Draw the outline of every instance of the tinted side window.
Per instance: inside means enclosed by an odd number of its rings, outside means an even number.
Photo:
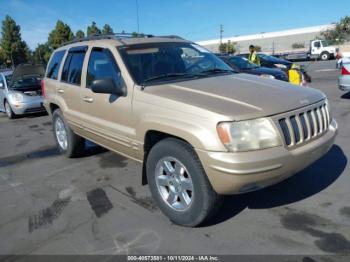
[[[108,78],[112,78],[118,86],[121,86],[121,75],[120,71],[110,50],[101,48],[93,48],[89,60],[87,74],[87,88],[90,88],[91,83],[95,80],[99,79]]]
[[[81,51],[77,52],[69,52],[66,59],[63,69],[62,76],[62,81],[63,81],[74,84],[80,85],[81,81],[81,76],[83,63],[85,55],[85,51]]]
[[[58,76],[58,74],[61,62],[63,57],[65,53],[64,49],[63,51],[59,51],[54,53],[52,58],[48,66],[46,77],[57,80]]]

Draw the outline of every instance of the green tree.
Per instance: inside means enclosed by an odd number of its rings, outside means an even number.
[[[304,48],[305,47],[304,43],[293,43],[292,46],[293,50],[294,49]]]
[[[81,38],[85,37],[85,35],[84,31],[80,30],[78,30],[75,35],[75,38]]]
[[[33,54],[33,62],[40,64],[47,64],[50,58],[52,51],[48,44],[46,43],[44,44],[38,44],[38,45],[34,51]]]
[[[74,35],[69,26],[61,21],[62,20],[58,20],[55,27],[49,34],[48,40],[48,44],[50,48],[55,49],[62,45],[64,43],[68,41],[71,41],[74,37]]]
[[[254,45],[256,53],[257,52],[261,52],[262,50],[261,46],[257,45]]]
[[[229,39],[227,43],[222,43],[219,45],[219,49],[220,53],[225,53],[234,54],[236,52],[236,48],[235,43],[230,41]]]
[[[97,27],[95,22],[92,22],[91,26],[88,26],[87,29],[87,36],[95,35],[97,34],[101,34],[101,30]]]
[[[145,35],[146,34],[142,33],[133,32],[131,36],[134,37],[144,37]],[[124,33],[124,32],[125,31],[121,32]]]
[[[20,30],[20,26],[16,24],[16,23],[8,14],[2,22],[2,29],[0,46],[2,50],[2,59],[8,64],[12,64],[12,66],[29,61],[28,60],[30,55],[30,51],[25,41],[22,40]]]
[[[114,32],[111,26],[107,24],[105,24],[102,30],[102,34],[114,34]]]
[[[345,16],[345,17],[341,19],[339,23],[336,23],[334,28],[321,33],[321,36],[331,44],[341,44],[350,39],[350,16]]]
[[[0,68],[6,67],[5,66],[5,59],[3,50],[0,46]]]

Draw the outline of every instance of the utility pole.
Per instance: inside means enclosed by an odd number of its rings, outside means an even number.
[[[138,0],[136,0],[136,5],[137,19],[137,32],[139,35],[139,9]]]
[[[222,40],[224,29],[223,30],[223,26],[224,25],[220,24],[220,46],[222,44]]]

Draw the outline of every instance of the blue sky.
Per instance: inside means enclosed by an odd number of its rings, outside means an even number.
[[[145,33],[162,35],[171,34],[176,34],[195,41],[219,38],[219,25],[224,24],[224,36],[241,35],[325,24],[338,21],[342,17],[350,14],[350,1],[345,0],[257,0],[155,0],[138,0],[139,6],[140,31]],[[100,28],[106,23],[111,25],[116,32],[123,30],[127,32],[137,31],[136,14],[136,0],[102,0],[96,1],[88,0],[84,1],[80,0],[0,0],[0,17],[2,21],[6,14],[11,15],[21,27],[24,40],[28,43],[31,48],[35,48],[38,43],[46,42],[48,32],[52,30],[57,20],[60,19],[69,24],[74,32],[80,29],[86,30],[87,26],[94,20]]]

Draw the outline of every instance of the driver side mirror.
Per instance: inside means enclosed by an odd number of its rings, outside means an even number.
[[[0,84],[0,89],[4,89],[4,85],[1,81]]]
[[[126,86],[120,82],[120,84],[116,84],[114,80],[111,78],[105,78],[101,79],[98,79],[93,81],[90,87],[91,87],[91,90],[95,93],[107,94],[111,94],[119,96],[126,96],[127,93]]]

